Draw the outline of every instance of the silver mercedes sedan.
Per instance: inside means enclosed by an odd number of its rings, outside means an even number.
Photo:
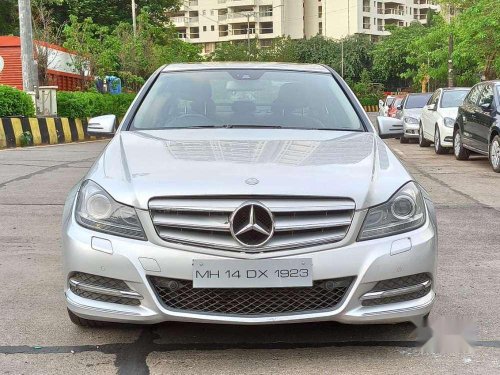
[[[222,63],[218,64],[177,64],[161,67],[145,84],[115,132],[115,116],[102,116],[89,120],[88,133],[114,136],[86,176],[70,191],[63,214],[63,242],[66,302],[71,321],[82,326],[98,326],[106,322],[151,323],[178,321],[235,324],[268,324],[327,321],[366,323],[424,322],[434,302],[437,241],[437,230],[433,204],[421,186],[415,181],[381,139],[402,136],[402,120],[381,117],[374,128],[353,93],[337,73],[323,65]]]

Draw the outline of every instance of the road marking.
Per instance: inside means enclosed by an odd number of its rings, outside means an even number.
[[[394,147],[392,148],[393,150],[394,151],[400,155],[403,156],[405,155],[404,152],[403,152],[397,148]]]

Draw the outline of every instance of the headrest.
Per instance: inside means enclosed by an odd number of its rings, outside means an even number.
[[[256,104],[254,102],[250,101],[236,101],[232,104],[232,108],[233,112],[238,113],[251,113],[255,112],[256,108]]]

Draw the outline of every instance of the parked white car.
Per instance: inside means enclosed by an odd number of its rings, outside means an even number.
[[[409,93],[403,100],[400,105],[397,106],[396,118],[403,120],[403,135],[400,139],[400,143],[409,143],[410,139],[414,139],[418,138],[419,124],[420,118],[423,108],[431,97],[431,93]]]
[[[390,105],[391,105],[395,98],[395,96],[391,95],[390,95],[386,97],[385,101],[383,100],[379,100],[379,116],[382,116],[386,117],[388,116],[388,112]]]
[[[447,153],[453,146],[453,134],[454,126],[457,115],[458,108],[462,103],[470,88],[441,88],[436,90],[423,109],[419,126],[419,143],[420,147],[427,147],[434,143],[435,153],[440,154]]]

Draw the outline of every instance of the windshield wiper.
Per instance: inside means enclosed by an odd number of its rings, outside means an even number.
[[[227,124],[222,126],[225,128],[232,129],[240,129],[238,128],[245,129],[250,129],[254,128],[263,129],[282,129],[285,127],[278,125],[239,125]]]

